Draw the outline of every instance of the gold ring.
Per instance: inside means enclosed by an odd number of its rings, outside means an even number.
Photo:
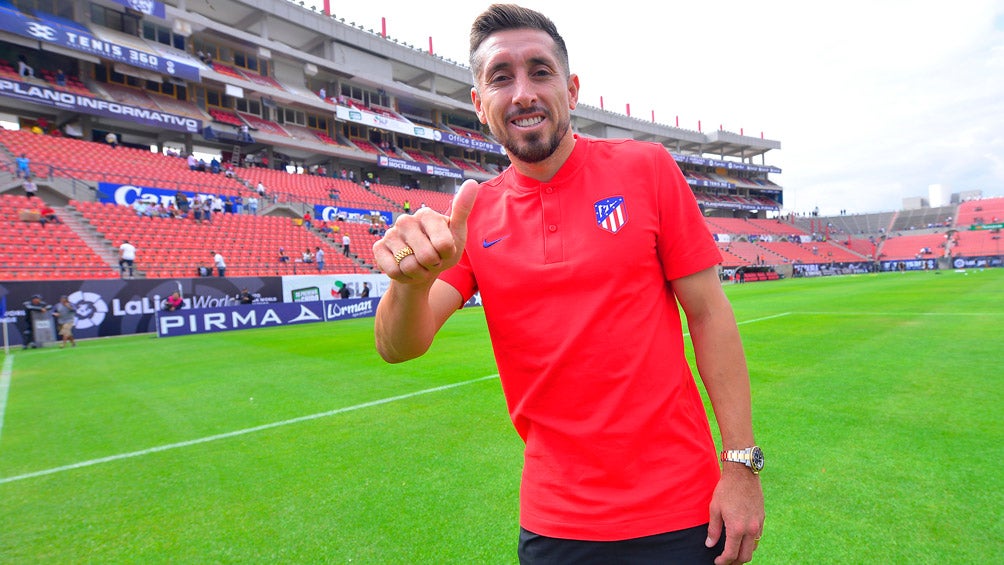
[[[409,246],[405,246],[405,247],[394,253],[393,257],[399,266],[403,259],[410,255],[414,255],[414,250]]]

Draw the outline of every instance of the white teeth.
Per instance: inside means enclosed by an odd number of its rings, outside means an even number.
[[[521,127],[529,127],[537,124],[543,121],[543,117],[534,117],[536,118],[531,118],[515,120],[515,124]]]

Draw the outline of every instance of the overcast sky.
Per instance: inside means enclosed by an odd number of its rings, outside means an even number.
[[[941,184],[953,191],[982,190],[985,196],[1004,196],[1004,0],[909,1],[853,0],[834,3],[765,0],[760,2],[739,1],[663,2],[628,0],[599,3],[527,0],[521,4],[541,11],[553,19],[569,48],[572,71],[581,76],[580,102],[614,111],[649,120],[654,110],[656,122],[697,130],[724,129],[781,141],[781,149],[768,153],[766,162],[784,170],[771,178],[784,188],[785,211],[807,212],[818,206],[822,214],[901,210],[903,197],[928,196],[930,184]],[[335,15],[379,31],[384,16],[389,36],[427,49],[430,35],[436,54],[459,61],[467,61],[469,25],[491,2],[388,0],[348,3],[331,0]]]

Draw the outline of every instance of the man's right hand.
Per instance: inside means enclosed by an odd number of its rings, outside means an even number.
[[[402,214],[384,236],[374,244],[373,251],[378,266],[391,280],[408,285],[430,285],[439,274],[459,262],[464,250],[467,234],[467,220],[474,204],[480,184],[473,180],[466,180],[455,195],[449,216],[437,212],[430,208],[422,208],[412,215]],[[411,249],[413,253],[407,254],[407,249]],[[394,256],[403,257],[399,260]]]

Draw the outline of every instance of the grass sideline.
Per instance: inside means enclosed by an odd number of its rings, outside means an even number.
[[[76,349],[15,350],[0,435],[0,562],[136,562],[515,563],[517,500],[522,445],[507,418],[482,313],[475,308],[452,317],[427,356],[398,366],[381,362],[372,347],[372,319],[162,339],[144,335],[81,342]],[[751,366],[756,432],[768,458],[763,480],[769,515],[757,563],[975,563],[1004,554],[1000,461],[1004,460],[1003,389],[999,374],[1004,340],[1004,270],[870,275],[728,286]]]

